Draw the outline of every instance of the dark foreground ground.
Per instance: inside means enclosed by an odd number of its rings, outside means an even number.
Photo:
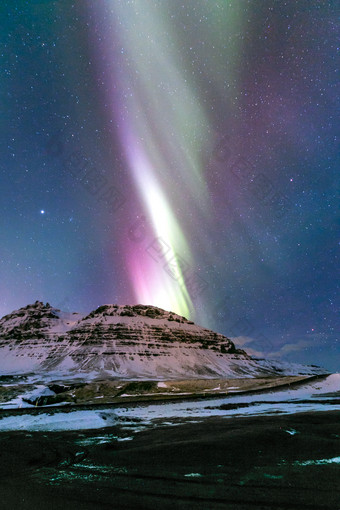
[[[113,428],[102,430],[45,433],[11,432],[0,434],[0,508],[8,510],[79,510],[112,509],[192,510],[233,509],[238,510],[267,509],[323,509],[340,510],[340,463],[335,461],[326,463],[301,465],[302,462],[340,457],[340,412],[334,411],[316,413],[246,418],[210,418],[201,422],[154,429],[135,433],[133,440],[117,441],[114,436],[122,436],[122,429]]]

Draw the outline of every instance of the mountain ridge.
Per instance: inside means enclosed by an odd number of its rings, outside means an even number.
[[[182,316],[151,305],[121,305],[107,304],[99,307],[86,315],[65,312],[39,301],[33,303],[0,318],[0,374],[35,372],[46,374],[68,374],[69,376],[141,378],[161,379],[172,378],[254,377],[281,374],[294,375],[307,374],[314,375],[328,372],[317,367],[288,364],[253,358],[244,351],[237,348],[230,338],[200,326]]]

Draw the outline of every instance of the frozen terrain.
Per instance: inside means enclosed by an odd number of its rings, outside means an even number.
[[[100,378],[151,379],[155,380],[217,378],[246,378],[283,375],[312,375],[328,373],[320,367],[289,364],[283,362],[253,358],[237,348],[229,338],[197,325],[183,317],[156,307],[143,305],[128,306],[104,305],[84,317],[76,313],[65,313],[39,301],[15,311],[0,320],[0,375],[29,375],[32,380],[54,380],[60,378],[91,380]]]
[[[230,339],[195,325],[184,318],[154,307],[105,305],[85,317],[78,314],[66,314],[45,304],[37,302],[0,319],[0,470],[1,506],[23,510],[35,508],[94,510],[98,508],[133,508],[177,510],[231,509],[236,510],[285,508],[291,510],[314,509],[335,510],[340,500],[338,485],[340,449],[339,417],[340,413],[340,374],[329,374],[321,368],[253,358],[236,348]]]
[[[49,408],[47,413],[45,408],[25,412],[24,408],[20,413],[13,411],[13,415],[3,412],[0,421],[0,431],[19,430],[44,431],[51,431],[93,429],[121,426],[123,431],[128,430],[133,433],[146,428],[172,425],[214,417],[245,417],[335,410],[340,411],[340,374],[334,374],[323,378],[305,382],[295,387],[280,389],[274,389],[256,393],[231,395],[214,399],[199,399],[191,401],[148,403],[104,406],[82,406],[82,409],[73,408],[65,409]],[[294,435],[294,430],[286,432]]]

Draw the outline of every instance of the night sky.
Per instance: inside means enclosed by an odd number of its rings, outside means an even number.
[[[181,314],[232,338],[250,353],[291,361],[319,364],[333,371],[340,370],[339,313],[336,226],[338,218],[337,171],[339,167],[337,62],[339,27],[335,1],[189,0],[15,1],[1,1],[0,58],[1,143],[0,316],[40,299],[64,310],[87,312],[104,303],[152,304]]]

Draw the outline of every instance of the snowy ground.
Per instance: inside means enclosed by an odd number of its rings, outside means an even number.
[[[37,431],[51,431],[95,429],[119,426],[124,433],[128,430],[132,433],[148,428],[180,424],[189,421],[193,423],[209,417],[245,417],[265,415],[288,414],[304,412],[340,410],[340,374],[333,374],[323,379],[311,381],[305,384],[285,389],[263,392],[250,395],[232,395],[215,399],[174,402],[146,403],[100,407],[92,406],[81,410],[72,408],[66,409],[49,408],[44,411],[40,409],[35,413],[22,411],[21,414],[6,415],[0,419],[0,431],[20,430]],[[286,431],[293,435],[295,431]]]

